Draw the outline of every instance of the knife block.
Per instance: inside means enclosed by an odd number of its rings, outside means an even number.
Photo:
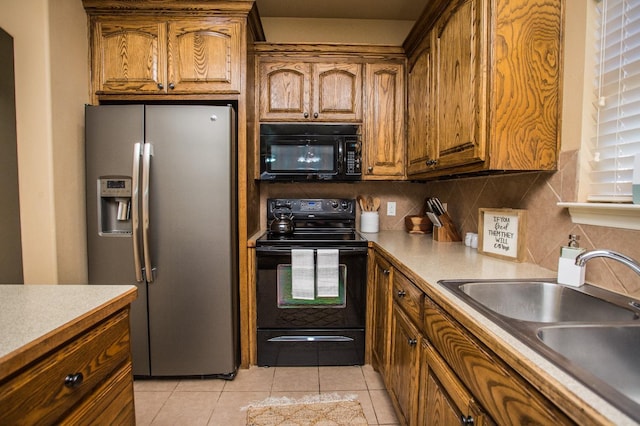
[[[433,240],[441,242],[453,242],[462,241],[461,237],[448,213],[445,213],[439,216],[439,218],[442,223],[441,227],[433,226]]]

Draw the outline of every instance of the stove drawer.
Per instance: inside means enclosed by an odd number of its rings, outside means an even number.
[[[364,329],[348,329],[316,330],[312,329],[282,330],[263,329],[257,331],[257,362],[259,366],[328,366],[351,365],[364,365],[365,333]]]

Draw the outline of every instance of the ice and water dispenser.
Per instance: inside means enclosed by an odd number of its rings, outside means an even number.
[[[104,236],[128,236],[132,234],[131,208],[131,199],[132,193],[130,177],[114,176],[99,178],[97,187],[98,197],[98,217],[99,235]]]

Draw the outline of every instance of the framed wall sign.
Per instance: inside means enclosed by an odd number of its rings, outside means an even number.
[[[501,209],[479,208],[478,252],[498,258],[520,262],[524,260],[525,256],[525,241],[527,211],[516,209]]]

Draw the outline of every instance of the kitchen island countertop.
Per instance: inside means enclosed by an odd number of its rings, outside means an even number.
[[[136,287],[132,285],[0,285],[0,377],[6,377],[17,370],[73,336],[82,324],[97,317],[106,317],[131,303],[136,297]]]

